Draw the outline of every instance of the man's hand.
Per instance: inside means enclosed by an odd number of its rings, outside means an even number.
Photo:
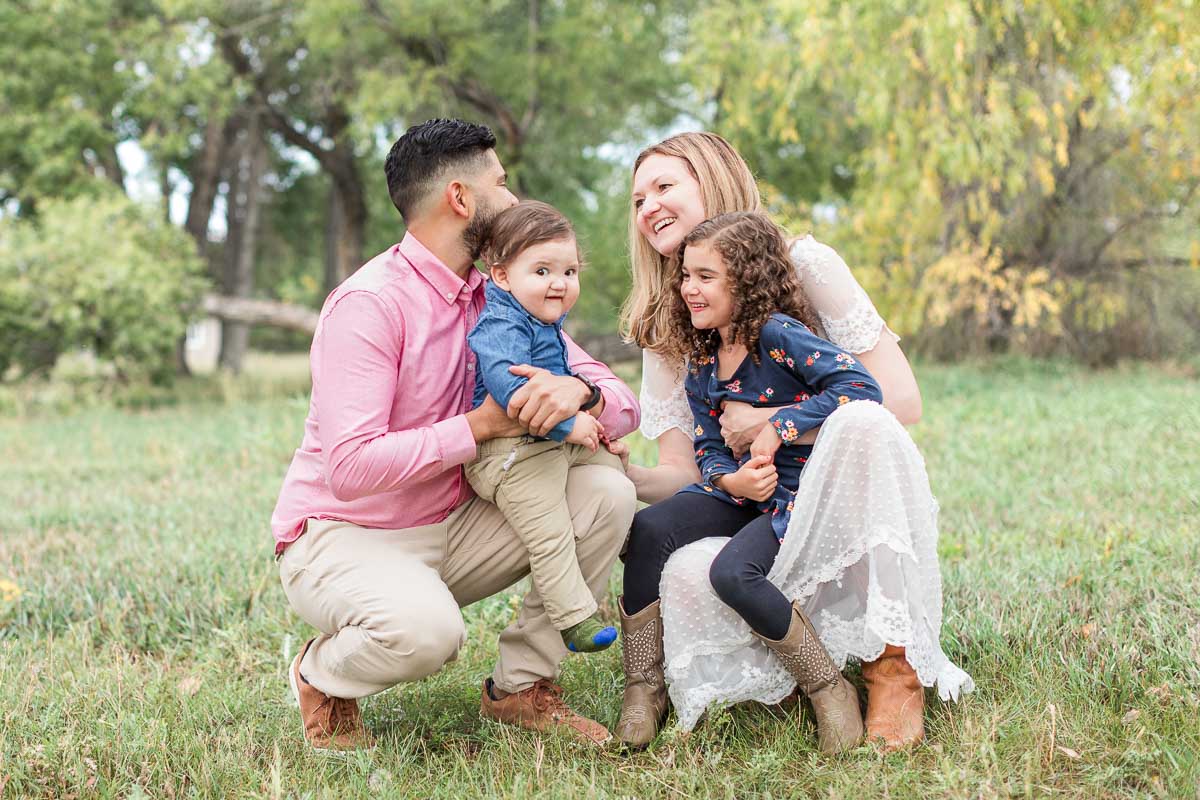
[[[584,446],[594,453],[598,448],[604,435],[604,428],[595,418],[584,412],[577,412],[573,428],[566,438],[565,442]]]
[[[775,455],[782,443],[780,438],[773,425],[767,423],[751,444],[749,449],[751,456],[755,459],[762,457],[773,463]]]
[[[511,397],[507,410],[508,416],[519,421],[533,435],[545,437],[554,426],[576,414],[592,394],[580,380],[570,376],[556,376],[544,369],[525,365],[516,365],[509,368],[510,373],[518,376],[528,378],[528,382],[517,390]]]
[[[630,462],[630,450],[628,444],[622,441],[613,441],[609,440],[604,443],[609,452],[616,455],[620,458],[623,469],[628,473]]]
[[[772,460],[765,457],[754,457],[743,465],[736,473],[720,476],[719,488],[731,495],[747,498],[759,502],[769,499],[773,494],[777,484],[776,468]]]
[[[511,419],[489,394],[482,405],[466,413],[466,417],[476,444],[495,438],[521,436],[527,432],[518,422]]]
[[[757,408],[746,403],[738,401],[727,401],[722,404],[723,412],[719,419],[722,437],[735,456],[739,458],[745,453],[771,417],[775,409]]]

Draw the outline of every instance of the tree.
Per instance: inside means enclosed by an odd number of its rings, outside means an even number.
[[[1180,230],[1197,227],[1200,168],[1196,131],[1200,130],[1200,17],[1184,3],[1060,2],[1041,4],[968,0],[882,4],[772,1],[757,16],[733,13],[742,3],[717,3],[692,27],[705,44],[719,31],[740,43],[704,66],[709,73],[745,77],[722,82],[716,102],[735,137],[745,128],[761,132],[755,155],[784,148],[792,138],[824,148],[828,139],[852,144],[836,169],[845,174],[845,193],[795,183],[766,156],[764,178],[785,201],[801,197],[837,211],[837,224],[827,229],[897,328],[945,334],[925,337],[948,353],[968,347],[1065,349],[1098,361],[1103,331],[1115,332],[1134,314],[1135,280],[1150,272],[1186,282],[1178,268],[1200,259],[1200,245],[1180,244]],[[745,42],[757,41],[771,56],[745,60]],[[808,140],[794,124],[807,119]]]

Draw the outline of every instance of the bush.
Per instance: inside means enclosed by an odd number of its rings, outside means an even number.
[[[206,286],[202,264],[187,233],[121,195],[112,194],[40,203],[36,221],[12,218],[0,221],[0,378],[48,370],[63,352],[81,348],[112,364],[119,378],[169,382],[175,371],[175,349]]]

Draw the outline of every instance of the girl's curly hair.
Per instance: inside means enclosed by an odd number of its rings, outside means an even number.
[[[801,287],[782,231],[762,212],[731,212],[704,221],[686,236],[680,248],[678,260],[681,264],[687,247],[706,242],[725,263],[729,288],[733,301],[731,336],[734,341],[745,345],[755,363],[761,363],[757,352],[761,330],[772,313],[782,313],[797,319],[821,336],[824,332]],[[693,327],[688,307],[681,295],[682,270],[672,276],[672,303],[668,341],[675,354],[697,360],[715,355],[721,341],[717,329],[700,330]]]

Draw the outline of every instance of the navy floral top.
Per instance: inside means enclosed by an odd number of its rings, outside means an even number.
[[[782,313],[773,314],[761,330],[758,348],[759,365],[748,354],[727,381],[716,378],[717,358],[713,355],[698,362],[690,361],[684,387],[694,418],[694,447],[703,482],[686,487],[680,491],[709,494],[723,501],[740,506],[751,504],[774,516],[772,522],[777,538],[783,540],[802,470],[812,450],[812,445],[793,444],[805,432],[820,425],[838,406],[856,400],[883,401],[878,383],[853,356],[812,333],[804,324]],[[742,401],[756,407],[778,407],[770,421],[783,443],[774,457],[779,481],[772,497],[763,503],[727,494],[712,483],[717,476],[734,473],[751,457],[748,452],[737,460],[719,432],[722,401]]]

